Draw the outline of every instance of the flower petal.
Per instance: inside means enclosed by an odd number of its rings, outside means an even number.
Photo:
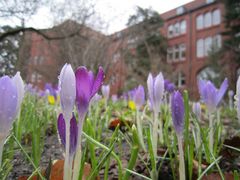
[[[153,105],[153,100],[154,94],[153,96],[154,92],[153,94],[154,90],[153,89],[154,83],[152,74],[150,73],[148,76],[147,82],[148,92],[150,103],[152,107]]]
[[[144,87],[141,85],[139,85],[135,92],[133,99],[133,100],[135,103],[137,108],[140,108],[142,105],[143,107],[143,105],[145,101],[145,96]]]
[[[58,131],[60,138],[61,142],[65,148],[66,145],[66,137],[65,139],[66,135],[66,127],[64,117],[63,119],[63,114],[61,113],[58,118],[57,127],[58,127]]]
[[[181,95],[178,91],[176,91],[172,94],[171,103],[171,107],[172,115],[173,125],[175,130],[178,135],[181,135],[183,131],[184,125],[184,108],[183,99]]]
[[[216,102],[216,106],[217,106],[223,97],[228,87],[228,80],[226,77],[225,79],[221,85],[220,88],[217,93]]]
[[[61,71],[59,80],[60,96],[61,105],[63,110],[64,115],[66,118],[66,119],[70,121],[70,120],[74,106],[76,97],[76,80],[74,72],[70,64],[65,64]]]
[[[78,127],[76,119],[74,115],[74,113],[70,122],[70,154],[71,154],[75,153],[77,145],[78,135]]]
[[[17,89],[18,99],[17,107],[17,111],[19,111],[22,101],[24,97],[25,89],[24,91],[25,86],[24,88],[24,83],[20,75],[20,74],[19,70],[14,77],[12,79]]]
[[[160,105],[162,101],[164,92],[164,79],[162,73],[160,72],[155,79],[154,84],[154,91],[153,89],[154,97],[154,103],[155,109],[159,111]]]
[[[89,73],[86,68],[82,66],[78,68],[75,74],[76,76],[76,96],[77,106],[79,111],[83,112],[87,111],[87,110],[91,96],[92,89],[94,81],[92,72],[90,71]]]
[[[70,154],[73,154],[76,150],[78,134],[78,128],[76,119],[74,115],[74,113],[70,121]],[[58,118],[58,130],[61,141],[61,142],[66,150],[66,126],[64,118],[62,113],[61,113]]]
[[[91,93],[91,97],[92,97],[97,93],[101,86],[103,82],[104,76],[104,72],[102,67],[99,67],[98,73],[94,81],[94,82]]]
[[[17,106],[18,98],[17,89],[13,82],[11,78],[7,76],[2,76],[4,77],[0,78],[0,123],[1,121],[0,129],[0,133],[7,136],[9,130],[10,130],[12,123],[15,118],[17,114]]]

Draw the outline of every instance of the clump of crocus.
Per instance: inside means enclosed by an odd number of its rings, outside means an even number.
[[[64,170],[64,179],[78,179],[81,161],[81,137],[83,125],[83,122],[88,111],[90,101],[100,88],[102,84],[104,76],[103,68],[102,70],[101,66],[95,79],[92,71],[88,71],[84,66],[79,67],[75,73],[75,75],[70,64],[65,64],[61,71],[59,78],[60,98],[61,105],[63,113],[59,115],[58,120],[58,129],[62,144],[64,145],[66,153],[65,159]],[[76,103],[79,118],[78,123],[73,113],[74,104]],[[72,175],[72,167],[73,157],[74,159],[74,170]]]
[[[213,148],[214,140],[213,141],[214,133],[214,122],[212,116],[212,115],[217,109],[217,107],[224,95],[228,87],[228,81],[226,78],[221,85],[219,89],[217,89],[211,81],[199,80],[198,85],[200,94],[202,101],[206,104],[209,116],[209,129],[210,127],[209,136],[209,148],[211,152],[213,152]]]
[[[153,112],[153,126],[152,131],[153,151],[156,158],[157,156],[157,148],[158,136],[158,132],[159,130],[160,141],[163,145],[163,123],[162,121],[158,119],[160,110],[160,106],[162,102],[164,93],[164,79],[162,74],[161,72],[154,78],[151,73],[149,75],[147,81],[148,93],[150,104],[150,106]]]
[[[140,108],[144,105],[145,101],[145,96],[144,87],[141,85],[140,85],[134,90],[133,99],[133,100],[136,106],[136,117],[137,127],[140,143],[143,149],[145,150],[144,142],[143,137],[142,126],[142,122],[140,118]]]
[[[22,90],[22,85],[20,81],[20,83],[15,81],[17,79],[21,78],[19,73],[17,73],[15,77],[12,79],[8,76],[4,76],[0,78],[0,124],[1,122],[0,131],[0,166],[1,168],[2,154],[3,148],[5,140],[12,126],[13,122],[17,115],[20,108],[23,97]]]
[[[173,124],[175,131],[177,135],[179,152],[179,156],[180,160],[179,165],[179,170],[180,180],[185,180],[185,165],[184,161],[183,144],[182,142],[183,140],[184,119],[184,105],[182,95],[178,92],[180,91],[176,91],[172,94],[171,103],[171,108]]]

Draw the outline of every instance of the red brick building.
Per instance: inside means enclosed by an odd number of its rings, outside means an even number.
[[[214,0],[196,0],[162,14],[160,15],[164,22],[164,26],[159,31],[166,37],[168,42],[167,57],[167,63],[172,66],[172,76],[174,76],[175,84],[181,89],[188,89],[192,97],[198,96],[197,80],[200,78],[206,78],[206,75],[217,76],[218,74],[214,73],[207,65],[209,50],[210,52],[212,48],[219,49],[223,46],[223,42],[226,37],[222,36],[222,34],[225,30],[224,17],[224,6],[221,2]],[[230,83],[236,82],[237,74],[240,74],[240,70],[238,70],[235,64],[231,60],[229,54],[223,59],[227,62],[228,66],[226,67],[228,72],[226,76],[230,79]],[[129,41],[128,37],[124,37],[124,34],[127,34],[128,29],[124,30],[114,34],[114,37],[123,36],[112,42],[114,47],[122,43],[122,48],[128,47],[127,42]],[[116,55],[119,59],[121,56],[117,50],[113,48],[113,60]]]
[[[208,52],[213,48],[222,48],[224,39],[222,35],[225,29],[224,20],[224,6],[221,2],[212,0],[196,0],[182,6],[161,14],[161,17],[164,22],[164,26],[160,29],[157,30],[167,37],[168,42],[167,57],[167,63],[171,66],[176,85],[180,88],[187,88],[192,96],[196,97],[198,94],[197,83],[197,79],[201,77],[204,78],[207,73],[213,76],[216,76],[207,65]],[[60,66],[55,66],[60,57],[56,58],[61,41],[59,41],[52,43],[49,41],[45,41],[38,35],[31,34],[29,38],[33,43],[29,47],[30,49],[28,57],[29,61],[26,73],[27,81],[31,82],[42,87],[46,81],[55,82],[51,78],[56,79],[56,75],[52,77],[48,76],[49,69],[53,73],[57,74],[60,70]],[[103,64],[108,64],[106,71],[107,73],[106,82],[112,84],[112,93],[119,93],[123,88],[127,75],[126,65],[123,60],[122,49],[130,48],[134,54],[134,39],[128,35],[128,28],[109,36],[105,36],[90,29],[84,32],[92,32],[88,35],[107,39],[108,45],[106,49]],[[236,82],[237,68],[227,57],[225,61],[229,61],[229,74],[225,74],[232,82]],[[38,64],[48,66],[46,73],[42,75],[37,75],[36,68],[32,68]],[[42,64],[41,63],[41,58],[44,59],[44,63]]]

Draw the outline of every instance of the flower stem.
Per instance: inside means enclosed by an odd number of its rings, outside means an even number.
[[[185,167],[184,156],[183,147],[182,140],[182,136],[177,135],[179,136],[177,136],[178,141],[179,155],[179,174],[180,178],[179,179],[181,180],[185,180]]]
[[[137,109],[136,113],[137,125],[138,135],[141,147],[143,148],[144,152],[146,152],[146,149],[144,144],[143,135],[142,128],[142,124],[139,114],[140,113],[138,109]]]
[[[153,114],[154,118],[153,121],[152,136],[152,141],[153,151],[155,159],[156,159],[157,155],[157,150],[158,134],[158,113],[154,112]]]
[[[69,170],[71,167],[69,166],[72,166],[68,163],[70,162],[69,159],[70,142],[70,120],[68,119],[66,119],[66,130],[65,128],[66,132],[66,145],[65,152],[66,150],[65,154],[64,169],[64,180],[68,180],[70,179],[69,177],[70,173],[69,175]]]
[[[86,113],[85,113],[81,115],[80,116],[80,112],[79,115],[78,130],[78,134],[77,147],[76,152],[74,160],[74,165],[73,169],[74,167],[73,174],[73,180],[78,180],[80,170],[81,160],[81,137],[83,126],[83,122],[85,118]]]
[[[213,119],[211,114],[210,113],[208,114],[209,118],[209,129],[210,127],[209,136],[209,149],[212,154],[213,152],[213,142],[214,144],[213,135]]]

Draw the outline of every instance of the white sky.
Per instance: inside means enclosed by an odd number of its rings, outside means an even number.
[[[97,13],[104,21],[108,23],[108,29],[103,31],[108,34],[121,30],[125,28],[127,23],[128,17],[136,12],[136,6],[141,6],[139,7],[147,8],[151,7],[155,10],[159,12],[160,14],[167,11],[180,6],[189,2],[193,0],[93,0],[96,2],[95,7]],[[36,28],[48,28],[53,26],[53,19],[51,15],[50,14],[50,10],[48,7],[44,7],[40,9],[39,9],[36,15],[33,16],[31,20],[27,21],[26,24],[28,26],[32,26]],[[13,21],[5,21],[0,19],[0,24],[6,24],[6,22],[9,24],[17,24],[17,22],[12,20]]]

